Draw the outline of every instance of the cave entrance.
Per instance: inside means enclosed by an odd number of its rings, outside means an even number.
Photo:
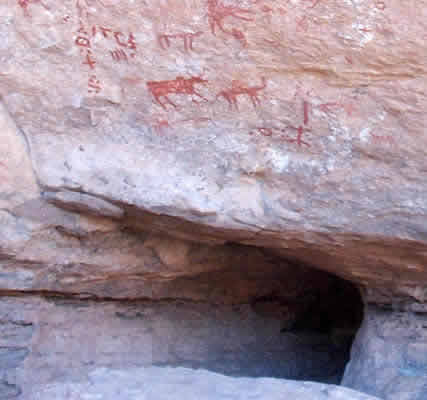
[[[271,377],[285,379],[307,380],[328,383],[339,384],[349,357],[352,343],[363,317],[363,305],[359,290],[351,283],[322,271],[312,270],[312,276],[305,278],[297,296],[277,292],[253,298],[249,304],[220,305],[204,304],[188,304],[184,301],[176,303],[172,310],[167,311],[169,321],[174,320],[172,329],[182,333],[162,343],[162,347],[167,346],[174,355],[175,362],[162,362],[154,364],[201,368],[231,376],[262,377]]]

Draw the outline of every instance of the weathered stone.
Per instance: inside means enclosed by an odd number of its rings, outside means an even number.
[[[201,370],[193,370],[182,368],[161,368],[152,367],[121,370],[105,368],[95,370],[90,375],[90,381],[71,383],[56,383],[44,386],[36,386],[34,392],[23,397],[26,400],[50,400],[62,398],[72,400],[78,400],[84,398],[95,398],[101,396],[106,400],[134,400],[138,399],[157,400],[169,400],[173,398],[214,400],[242,400],[250,398],[256,400],[277,400],[287,398],[298,400],[373,400],[377,398],[337,386],[308,382],[295,382],[283,380],[260,378],[233,378]]]
[[[405,4],[367,1],[336,3],[332,1],[247,1],[243,3],[221,0],[150,2],[71,0],[59,4],[51,0],[18,2],[7,0],[0,7],[2,45],[0,55],[3,60],[0,85],[1,99],[30,144],[32,161],[39,183],[46,191],[82,193],[74,198],[60,201],[60,205],[99,214],[99,207],[88,206],[89,197],[114,204],[125,212],[127,225],[157,229],[194,240],[230,240],[280,249],[282,254],[331,271],[360,284],[417,299],[427,279],[425,247],[427,239],[426,201],[424,113],[427,103],[424,93],[426,56],[422,13],[413,14]],[[2,174],[31,173],[30,165],[8,165],[2,157]],[[423,1],[413,9],[423,9]]]
[[[287,315],[266,316],[261,314],[251,304],[233,305],[216,305],[183,301],[98,302],[57,297],[42,298],[26,296],[13,299],[2,298],[1,306],[7,310],[21,310],[21,320],[32,323],[34,333],[25,343],[26,348],[7,346],[7,338],[2,339],[4,347],[0,353],[0,368],[17,368],[15,383],[31,392],[34,385],[54,383],[57,379],[74,380],[84,379],[94,368],[107,367],[128,368],[155,365],[171,365],[206,369],[234,376],[271,377],[338,383],[348,359],[348,349],[336,344],[331,336],[331,331],[283,329],[282,321]]]
[[[370,306],[365,311],[364,321],[353,345],[351,359],[346,369],[342,384],[385,399],[400,400],[420,400],[427,397],[427,359],[426,355],[427,333],[427,313],[414,313],[405,311],[380,309],[376,306]]]
[[[119,218],[123,216],[123,210],[102,199],[76,192],[68,191],[63,191],[59,192],[47,192],[43,193],[43,197],[49,202],[65,209],[72,211],[84,213],[90,213],[96,216]]]
[[[7,383],[9,382],[0,381],[0,397],[2,400],[6,400],[15,399],[22,393],[22,391],[18,386],[11,384]]]
[[[0,291],[3,295],[34,293],[58,296],[54,303],[23,301],[22,308],[4,298],[0,307],[0,341],[5,365],[22,372],[21,381],[1,380],[0,393],[18,397],[21,383],[49,382],[84,372],[84,362],[120,364],[123,358],[137,362],[139,353],[126,335],[137,337],[135,325],[148,317],[137,307],[117,308],[114,317],[88,302],[78,302],[80,327],[67,325],[65,313],[51,315],[57,325],[41,324],[48,310],[77,307],[75,302],[62,296],[82,298],[168,300],[184,299],[211,304],[194,305],[194,318],[212,318],[214,305],[226,307],[251,303],[250,315],[265,322],[245,327],[262,331],[273,325],[302,339],[304,329],[315,330],[338,315],[312,305],[332,290],[330,277],[306,267],[329,271],[362,287],[365,302],[393,310],[388,312],[369,307],[343,383],[392,400],[423,400],[427,396],[425,378],[425,314],[427,310],[427,233],[426,80],[425,1],[411,2],[307,0],[170,0],[161,2],[148,0],[2,0],[0,8]],[[148,341],[140,348],[149,363],[159,354],[157,362],[213,362],[201,341],[187,342],[173,332],[187,332],[167,311],[160,325],[161,343],[150,357]],[[357,324],[350,317],[347,325],[328,324],[328,346],[345,347]],[[251,359],[263,367],[270,363],[268,346]],[[87,333],[100,336],[107,349],[97,353],[93,335],[84,346]],[[51,354],[41,332],[58,345],[56,355]],[[19,360],[26,348],[31,349],[23,368]],[[182,315],[183,321],[196,325],[189,312]],[[212,341],[223,353],[226,340]],[[216,331],[211,319],[202,329]],[[292,343],[292,352],[308,344]],[[309,371],[311,359],[301,350]],[[322,355],[312,363],[324,365]]]
[[[20,365],[21,362],[25,359],[29,352],[27,348],[13,347],[0,347],[0,370],[10,369],[11,368],[15,368]]]

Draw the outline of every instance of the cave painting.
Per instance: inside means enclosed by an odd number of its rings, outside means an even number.
[[[231,88],[222,90],[218,93],[217,98],[223,97],[229,104],[230,108],[234,108],[238,111],[238,97],[244,95],[248,96],[252,103],[255,108],[262,103],[259,97],[259,92],[266,88],[266,81],[265,76],[261,78],[262,83],[260,86],[256,86],[248,87],[243,85],[240,81],[236,80],[232,80]]]
[[[172,94],[195,96],[203,100],[208,101],[207,99],[197,92],[196,87],[197,84],[206,85],[208,81],[198,77],[185,78],[181,76],[177,76],[174,80],[152,81],[147,82],[147,86],[156,101],[162,108],[166,109],[166,105],[169,104],[176,108],[178,107],[174,104],[169,97]]]
[[[305,146],[307,147],[311,147],[310,143],[309,143],[303,139],[303,135],[307,132],[311,132],[311,129],[307,126],[309,122],[310,102],[304,100],[302,105],[303,111],[303,125],[295,126],[291,125],[287,125],[282,127],[276,122],[275,126],[271,127],[260,126],[250,133],[252,135],[256,133],[260,134],[265,137],[277,137],[285,142],[295,144],[299,147]],[[297,134],[293,137],[289,137],[288,132],[293,131]]]
[[[208,16],[208,20],[211,31],[213,35],[216,35],[216,28],[218,27],[220,31],[239,40],[243,46],[247,45],[246,37],[242,31],[234,27],[230,30],[224,26],[226,18],[244,21],[250,21],[254,20],[247,15],[252,13],[252,11],[238,6],[226,5],[221,2],[221,0],[207,0]]]
[[[188,32],[172,34],[158,34],[158,42],[161,48],[165,50],[171,47],[171,41],[178,39],[182,41],[184,48],[185,52],[194,51],[193,45],[194,39],[204,34],[202,31],[199,31],[194,33]]]
[[[96,4],[105,5],[101,0],[75,0],[79,25],[74,41],[82,57],[82,65],[88,69],[87,82],[87,93],[98,94],[102,91],[103,85],[97,74],[97,63],[93,38],[97,35],[115,45],[107,51],[110,60],[116,63],[127,63],[136,56],[137,46],[136,38],[132,32],[126,34],[122,30],[102,25],[96,21],[89,22],[90,5]],[[254,108],[261,106],[264,100],[260,97],[267,85],[267,78],[262,76],[260,85],[248,85],[239,80],[232,80],[230,86],[221,90],[210,101],[198,91],[197,85],[206,86],[209,82],[201,76],[191,76],[189,77],[179,76],[171,80],[147,81],[146,85],[156,104],[168,112],[168,105],[174,109],[178,108],[172,96],[190,96],[192,102],[199,104],[198,98],[211,106],[221,100],[225,101],[231,110],[239,110],[239,100],[244,97],[251,101]],[[261,0],[253,0],[252,5],[258,5],[258,11],[245,7],[228,3],[224,0],[205,0],[207,23],[211,33],[216,36],[218,31],[239,41],[243,47],[248,46],[245,33],[235,25],[241,22],[253,21],[257,11],[270,15],[279,10],[282,15],[286,14],[286,10],[273,8]],[[310,112],[312,107],[327,113],[332,113],[337,110],[344,110],[349,117],[355,110],[354,104],[339,102],[330,102],[314,105],[303,99],[302,106],[302,120],[300,125],[287,125],[279,121],[274,122],[269,126],[258,126],[251,132],[267,137],[276,137],[289,143],[293,143],[300,147],[311,147],[304,135],[310,131]],[[162,50],[167,51],[172,47],[181,47],[186,54],[194,51],[194,42],[205,34],[202,30],[189,31],[179,30],[174,32],[160,32],[154,39]],[[47,10],[49,9],[44,0],[17,0],[17,4],[21,7],[26,17],[30,17],[29,6],[37,4]],[[153,120],[152,127],[159,133],[172,127],[167,118]],[[392,145],[396,142],[392,136],[383,136],[371,133],[372,142]],[[309,18],[304,15],[297,23],[297,30],[307,31]],[[317,7],[323,0],[301,0],[301,4],[310,9]],[[387,7],[383,1],[375,0],[373,6],[381,11]],[[278,42],[263,38],[266,43],[278,47]],[[69,22],[72,18],[66,14],[62,22]],[[202,116],[203,121],[210,120],[207,116]],[[173,124],[185,122],[183,121],[174,121]],[[346,61],[352,63],[351,59]]]

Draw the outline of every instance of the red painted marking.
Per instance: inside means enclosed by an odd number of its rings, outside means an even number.
[[[193,45],[194,39],[199,36],[203,35],[203,31],[199,31],[195,33],[185,32],[186,33],[169,34],[162,34],[158,35],[158,42],[161,48],[165,50],[170,47],[172,39],[178,39],[182,40],[184,47],[185,52],[194,51]]]
[[[238,110],[238,96],[247,95],[250,99],[254,107],[257,107],[261,102],[258,96],[258,93],[266,88],[266,79],[263,77],[261,77],[262,82],[261,86],[255,86],[251,87],[243,86],[241,82],[236,80],[232,80],[232,86],[230,89],[226,89],[219,92],[216,98],[223,97],[229,104],[230,108],[233,108],[233,106]]]
[[[187,95],[196,96],[206,101],[209,101],[196,91],[195,84],[201,84],[205,85],[208,81],[203,79],[200,77],[196,77],[186,78],[179,76],[175,80],[155,81],[151,81],[147,82],[147,86],[149,90],[153,96],[155,100],[162,108],[166,109],[166,105],[169,104],[176,108],[178,107],[170,100],[169,95],[174,94],[180,94]],[[161,98],[165,99],[162,103]]]
[[[119,46],[127,47],[127,42],[123,42],[120,38],[120,36],[124,36],[122,32],[118,31],[116,31],[115,33],[114,31],[114,36],[116,40],[117,44],[121,45]]]
[[[241,42],[241,43],[243,47],[247,47],[248,44],[245,36],[243,32],[235,28],[233,28],[231,34],[234,38]]]
[[[386,6],[385,2],[383,1],[376,1],[375,3],[375,7],[378,9],[382,11],[385,10]]]
[[[123,49],[116,49],[118,50],[110,51],[110,53],[114,61],[119,62],[124,61],[128,62],[128,57],[126,53]]]
[[[262,135],[266,137],[271,137],[273,134],[273,128],[272,128],[259,127],[255,129]]]
[[[89,39],[81,36],[78,36],[75,40],[75,44],[82,47],[90,48],[91,46]]]
[[[66,23],[71,19],[71,16],[67,15],[63,17],[63,22]]]
[[[225,18],[229,17],[245,21],[252,21],[252,19],[240,14],[249,14],[253,11],[246,9],[237,6],[225,5],[219,0],[207,0],[208,15],[208,19],[212,34],[216,35],[216,27],[218,27],[221,31],[225,33],[230,34],[224,26],[224,22]]]
[[[18,4],[22,9],[24,13],[24,16],[29,17],[31,17],[28,8],[30,4],[39,4],[45,8],[47,10],[49,10],[49,8],[47,5],[46,6],[42,0],[18,0]]]
[[[307,125],[309,121],[309,104],[308,102],[304,100],[303,103],[303,107],[304,121],[304,125]]]
[[[127,44],[128,48],[135,50],[137,49],[136,42],[135,38],[132,32],[130,32]]]
[[[83,63],[84,65],[88,65],[91,69],[94,69],[96,64],[96,61],[92,58],[92,54],[91,50],[88,50],[86,54],[86,58],[84,62]]]
[[[163,130],[171,127],[168,121],[164,119],[158,119],[154,121],[153,120],[152,125],[153,129],[159,134],[163,133]]]
[[[291,138],[288,136],[280,136],[281,139],[289,143],[295,143],[300,147],[304,145],[308,147],[312,146],[307,142],[302,139],[303,135],[305,131],[309,131],[302,126],[296,127],[292,126],[288,126],[284,128],[272,127],[257,127],[254,132],[250,132],[251,136],[254,133],[258,133],[266,137],[272,137],[281,133],[285,133],[289,129],[296,130],[297,134],[295,138]]]
[[[304,126],[298,126],[298,128],[292,127],[288,127],[297,131],[297,135],[295,139],[285,139],[290,143],[296,143],[300,148],[302,145],[306,145],[307,147],[311,147],[311,145],[303,140],[302,139],[303,133],[304,135],[305,128],[302,127]]]
[[[105,38],[108,38],[108,33],[112,33],[112,29],[107,28],[103,27],[100,26],[99,29],[100,29],[102,33]]]
[[[100,82],[97,78],[96,75],[91,75],[88,82],[88,93],[99,93],[102,89]]]

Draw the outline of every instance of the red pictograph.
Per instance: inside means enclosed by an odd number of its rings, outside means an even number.
[[[309,143],[305,142],[302,138],[304,133],[309,130],[306,129],[302,126],[298,126],[297,128],[292,126],[291,126],[288,128],[295,130],[296,130],[297,133],[296,138],[291,139],[287,138],[286,141],[288,141],[290,143],[296,143],[300,148],[303,144],[304,145],[308,147],[311,147]]]
[[[192,51],[194,50],[193,45],[194,39],[204,34],[202,31],[199,31],[194,33],[190,32],[186,32],[173,34],[162,34],[158,35],[158,42],[161,48],[165,50],[171,46],[171,40],[176,39],[182,40],[183,45],[186,52]]]
[[[396,143],[394,138],[390,135],[385,135],[387,136],[381,135],[377,135],[371,132],[370,134],[374,142],[378,144],[387,144],[391,146],[394,146]]]
[[[259,92],[266,88],[266,81],[265,77],[261,77],[262,83],[260,86],[251,86],[253,87],[244,86],[241,82],[237,80],[233,80],[231,88],[222,90],[218,94],[216,98],[223,97],[228,103],[231,109],[232,108],[238,109],[238,97],[242,95],[248,96],[252,103],[255,108],[262,102],[259,98]]]
[[[207,0],[208,14],[208,19],[212,34],[216,35],[216,26],[224,33],[231,34],[224,26],[224,22],[225,18],[229,17],[245,21],[252,21],[252,19],[240,14],[251,14],[252,11],[238,6],[226,5],[221,2],[221,0]]]
[[[311,145],[303,139],[304,132],[309,132],[310,130],[305,128],[302,126],[295,127],[293,126],[288,126],[280,128],[280,127],[275,126],[273,127],[258,127],[255,129],[255,133],[258,133],[265,137],[273,137],[277,136],[279,139],[284,141],[288,143],[295,143],[298,147],[302,147],[303,145],[307,147],[311,147]],[[290,137],[286,133],[290,130],[296,131],[296,137]]]
[[[197,84],[205,85],[209,82],[199,77],[195,77],[185,78],[181,76],[177,76],[174,80],[152,81],[147,82],[147,86],[156,101],[162,108],[166,109],[166,105],[169,104],[176,108],[178,106],[170,100],[169,96],[173,94],[195,96],[207,101],[207,99],[197,92],[196,87]],[[192,101],[195,102],[194,98]]]
[[[248,44],[245,36],[243,32],[235,28],[233,28],[231,32],[231,35],[241,43],[243,47],[247,47]]]
[[[30,17],[31,16],[29,12],[28,8],[30,4],[39,4],[45,8],[47,10],[49,10],[49,8],[47,5],[46,6],[42,0],[18,0],[18,4],[22,9],[26,17]]]
[[[86,53],[85,61],[81,64],[86,65],[88,65],[91,70],[95,69],[96,62],[94,58],[93,57],[92,51],[89,48]]]
[[[93,93],[98,94],[102,89],[101,83],[100,82],[97,78],[96,75],[92,75],[89,77],[88,84],[88,93]]]
[[[162,134],[164,131],[164,129],[168,129],[172,127],[170,125],[168,121],[169,120],[164,119],[156,118],[152,121],[151,125],[157,134]]]
[[[296,127],[292,125],[287,125],[283,127],[277,127],[277,125],[272,127],[257,127],[255,131],[262,135],[266,137],[271,137],[279,135],[279,138],[289,143],[295,143],[299,147],[305,146],[310,147],[312,146],[302,138],[305,132],[310,132],[311,129],[304,127],[308,125],[309,121],[310,103],[304,99],[303,104],[303,124],[304,126],[300,125]],[[296,131],[296,137],[289,137],[286,133],[290,130]]]
[[[117,50],[110,51],[112,58],[115,62],[119,62],[124,61],[128,63],[129,62],[128,57],[126,53],[123,49],[115,49]]]

